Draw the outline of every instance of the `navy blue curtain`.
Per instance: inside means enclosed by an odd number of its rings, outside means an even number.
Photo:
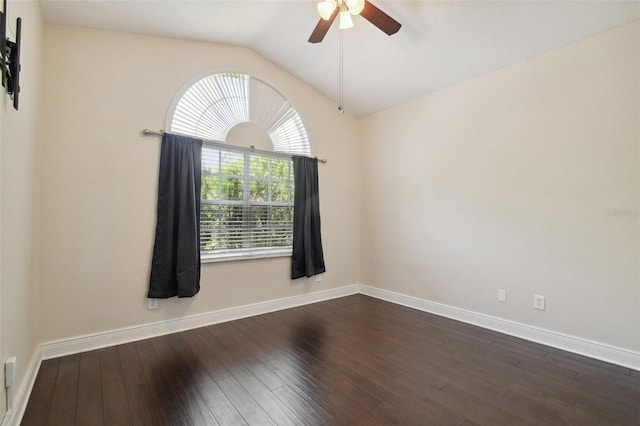
[[[293,156],[294,183],[295,187],[294,200],[293,241],[292,268],[291,278],[310,277],[325,272],[321,235],[321,229],[319,205],[318,162],[316,158],[312,158],[300,156]]]
[[[200,288],[200,211],[201,189],[201,158],[202,140],[165,133],[163,137],[160,158],[156,231],[148,298],[191,297],[198,293]]]

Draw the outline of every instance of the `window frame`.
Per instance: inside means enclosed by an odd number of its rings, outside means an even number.
[[[201,194],[201,218],[200,223],[202,229],[202,206],[207,205],[221,206],[226,205],[233,205],[242,207],[242,227],[251,226],[251,206],[282,207],[293,209],[294,183],[292,163],[289,169],[289,179],[274,178],[270,169],[267,178],[251,176],[251,158],[257,158],[293,162],[289,156],[266,153],[262,150],[258,153],[244,150],[239,148],[205,141],[202,148],[219,151],[221,156],[224,152],[242,155],[243,171],[242,175],[227,175],[220,172],[214,175],[230,178],[237,178],[242,181],[243,195],[242,200],[221,200],[217,202],[204,199]],[[221,249],[218,253],[204,252],[201,245],[201,263],[210,263],[251,259],[282,257],[290,257],[292,253],[292,244],[285,246],[251,247],[249,241],[248,246],[238,249]],[[263,201],[251,201],[251,181],[263,181],[268,183],[279,182],[288,184],[289,202],[275,201],[271,200]],[[250,239],[251,235],[247,232],[243,235],[243,239]],[[293,227],[293,211],[291,217],[291,242]],[[203,162],[202,174],[204,181],[205,170]],[[269,194],[271,194],[270,185],[267,185]],[[200,233],[202,239],[203,232],[201,228]]]
[[[306,155],[311,156],[311,141],[303,120],[298,110],[288,97],[268,81],[246,70],[230,68],[223,68],[204,72],[189,79],[175,95],[168,109],[164,128],[171,132],[204,140],[203,150],[209,145],[217,149],[248,155],[253,155],[291,161],[291,155]],[[274,151],[255,150],[250,140],[247,147],[229,145],[219,139],[197,134],[201,130],[195,129],[194,133],[172,129],[175,114],[181,101],[190,89],[206,78],[227,74],[239,74],[250,80],[246,88],[247,104],[250,111],[249,122],[260,124],[270,136],[273,145]],[[290,257],[292,253],[292,246],[283,247],[273,246],[262,249],[254,248],[248,253],[239,252],[233,253],[220,253],[214,254],[201,252],[201,263],[210,263],[265,258]],[[265,111],[272,111],[267,104],[258,106],[257,121],[251,119],[256,104],[251,103],[257,99],[251,94],[254,87],[260,90],[272,93],[272,99],[280,98],[288,108],[286,113],[278,115],[276,120],[271,122],[265,122],[263,115],[260,115],[260,108]],[[293,203],[293,176],[291,176],[291,203]],[[236,120],[236,124],[247,120]],[[290,227],[293,233],[293,220]],[[201,239],[203,234],[201,228],[200,233]]]

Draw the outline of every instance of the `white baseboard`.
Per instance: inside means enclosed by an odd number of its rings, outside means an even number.
[[[360,284],[360,293],[397,304],[467,323],[564,350],[626,367],[640,371],[640,353],[608,345],[569,335],[483,314],[390,291]]]
[[[343,287],[247,305],[171,320],[108,331],[49,342],[41,344],[37,362],[38,367],[41,359],[48,359],[168,334],[176,332],[304,305],[360,293],[369,296],[507,334],[640,371],[640,353],[573,336],[459,308],[361,284],[355,284]]]
[[[41,343],[41,359],[49,359],[125,343],[154,337],[224,322],[318,302],[355,294],[359,293],[359,286],[356,284],[348,286],[263,302],[165,321],[118,329],[49,342]]]
[[[12,405],[5,415],[0,426],[19,426],[22,420],[27,405],[41,364],[40,347],[37,347],[24,373],[25,378],[21,383],[15,394],[11,394],[11,405]]]

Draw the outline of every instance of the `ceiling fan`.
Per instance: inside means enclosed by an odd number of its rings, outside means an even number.
[[[364,0],[325,0],[318,3],[317,7],[321,18],[312,33],[308,41],[311,43],[320,43],[324,38],[335,19],[339,15],[339,29],[345,29],[353,27],[353,23],[351,15],[359,15],[363,17],[388,35],[394,34],[400,29],[401,24],[368,1]]]

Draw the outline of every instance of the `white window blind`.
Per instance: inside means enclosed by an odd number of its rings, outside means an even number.
[[[274,151],[307,155],[311,154],[309,138],[302,120],[297,112],[282,94],[263,81],[242,73],[226,72],[207,76],[198,81],[187,90],[177,103],[171,122],[171,131],[174,132],[217,141],[225,141],[228,133],[236,124],[244,122],[256,123],[267,130],[273,144]]]
[[[245,154],[209,147],[204,144],[202,151],[201,249],[202,258],[232,258],[256,256],[263,256],[267,254],[287,254],[291,253],[293,213],[293,173],[291,160],[271,158],[250,154]]]

